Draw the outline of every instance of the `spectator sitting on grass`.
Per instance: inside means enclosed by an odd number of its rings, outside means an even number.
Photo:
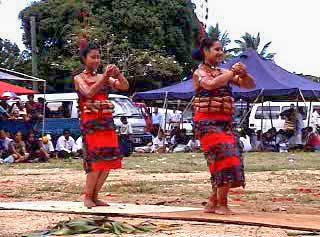
[[[246,152],[252,151],[252,147],[251,142],[249,135],[248,136],[244,130],[241,130],[240,133],[240,142],[242,143],[243,147],[243,151]]]
[[[153,140],[153,144],[152,151],[154,153],[166,153],[167,151],[168,142],[166,140],[165,135],[163,129],[160,129],[158,133],[158,136]]]
[[[263,139],[262,144],[263,142],[263,147],[264,151],[268,151],[273,152],[277,150],[276,148],[276,144],[275,137],[277,133],[275,128],[272,128],[267,131],[267,132],[263,134]]]
[[[18,131],[18,132],[15,133],[14,140],[10,142],[8,150],[9,150],[9,156],[5,159],[6,161],[6,163],[19,163],[28,162],[29,160],[29,153],[27,153],[26,148],[25,142],[23,140],[22,133]]]
[[[46,162],[50,158],[48,153],[43,149],[39,140],[35,138],[35,134],[32,132],[31,132],[27,135],[26,140],[26,149],[28,154],[29,152],[30,156],[29,161],[32,162]]]
[[[76,154],[77,146],[76,148],[75,140],[70,136],[70,132],[67,128],[63,131],[63,135],[59,137],[57,141],[56,150],[58,153],[58,158],[60,158],[64,159],[74,157]]]
[[[0,130],[0,163],[6,163],[6,160],[5,160],[9,155],[9,145],[12,140],[13,139],[8,138],[6,132],[4,130]]]
[[[200,141],[196,139],[194,138],[196,137],[192,137],[189,141],[186,147],[186,151],[189,152],[199,152],[200,150]]]
[[[186,150],[187,145],[189,141],[189,137],[188,139],[186,132],[186,129],[181,129],[179,134],[175,135],[171,140],[172,145],[173,143],[172,149],[174,153],[181,152],[185,152]]]
[[[288,140],[286,134],[286,132],[282,129],[280,129],[277,134],[276,137],[276,143],[277,151],[280,152],[287,152],[288,150]]]
[[[307,130],[308,128],[309,135],[308,135],[304,149],[305,151],[310,152],[320,152],[320,127],[318,126],[316,131],[314,133],[312,127],[308,127]]]
[[[55,152],[54,147],[49,135],[48,136],[44,136],[38,140],[40,140],[40,145],[42,150],[48,154],[49,158],[53,158],[55,156]]]

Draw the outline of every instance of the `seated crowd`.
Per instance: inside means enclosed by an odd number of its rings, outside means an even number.
[[[0,130],[0,164],[5,163],[26,163],[45,162],[52,158],[57,157],[62,159],[71,158],[75,158],[81,154],[82,144],[82,140],[80,136],[76,142],[70,135],[70,130],[64,130],[63,135],[59,137],[56,143],[55,148],[49,135],[37,138],[34,132],[30,132],[24,137],[21,132],[17,132],[12,135],[8,133],[4,130]]]
[[[154,137],[152,143],[150,143],[145,146],[135,148],[135,152],[140,153],[169,153],[174,152],[172,153],[185,152],[200,152],[200,142],[193,137],[187,136],[186,129],[179,129],[178,127],[174,127],[173,130],[166,134],[163,129],[159,129],[158,136]]]
[[[239,133],[241,142],[243,146],[243,150],[247,152],[250,151],[285,152],[292,150],[303,150],[307,152],[320,152],[320,128],[319,126],[315,129],[309,127],[303,128],[301,133],[294,133],[287,129],[281,129],[277,131],[275,128],[270,128],[267,132],[263,133],[260,130],[256,132],[250,129],[242,130]]]

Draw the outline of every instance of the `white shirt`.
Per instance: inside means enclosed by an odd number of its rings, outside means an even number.
[[[176,111],[176,112],[170,115],[170,121],[174,123],[179,123],[181,119],[181,114]]]
[[[76,146],[75,141],[70,135],[68,141],[63,135],[61,136],[60,136],[57,142],[56,149],[58,151],[67,151],[68,153],[77,151],[77,147]]]
[[[247,134],[246,137],[240,137],[240,141],[242,142],[244,147],[243,146],[243,151],[246,152],[250,151],[252,150],[252,146],[250,142],[250,138]]]
[[[310,121],[313,127],[317,127],[315,126],[320,125],[320,117],[319,113],[315,110],[311,115],[311,117]]]
[[[81,150],[83,147],[83,139],[81,135],[76,141],[76,144],[77,150]]]
[[[131,124],[127,123],[128,124],[122,124],[120,128],[120,134],[123,135],[129,135],[133,133]]]
[[[198,140],[194,140],[190,139],[187,145],[189,147],[192,149],[195,149],[200,147],[200,141]]]
[[[53,152],[54,151],[54,147],[52,142],[50,140],[45,144],[42,143],[42,147],[45,151],[49,153],[49,152]]]
[[[158,112],[157,114],[155,113],[152,114],[152,123],[155,124],[159,124],[159,126],[162,122],[162,115]]]
[[[153,151],[159,148],[160,147],[165,147],[163,146],[168,145],[168,143],[165,138],[161,138],[163,139],[161,140],[157,137],[153,140],[153,144],[152,148],[153,147],[152,149]]]

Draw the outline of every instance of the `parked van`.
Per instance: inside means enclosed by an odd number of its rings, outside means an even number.
[[[284,111],[289,109],[291,105],[297,106],[297,102],[264,102],[262,107],[262,103],[254,104],[249,118],[249,128],[256,130],[261,130],[262,125],[262,131],[265,132],[274,126],[278,130],[284,128],[285,118],[280,115]],[[298,102],[298,106],[303,108],[304,113],[303,114],[303,118],[304,126],[306,127],[308,126],[309,114],[310,112],[310,119],[309,126],[316,127],[315,121],[312,117],[312,112],[317,111],[320,115],[320,102],[312,102],[310,111],[310,102]],[[318,116],[317,120],[318,122],[320,118]]]
[[[69,129],[73,135],[80,135],[80,128],[78,112],[78,97],[77,93],[58,93],[56,94],[35,94],[35,102],[40,97],[45,98],[48,112],[45,117],[45,133],[48,133],[52,135],[61,135],[64,129]],[[152,141],[152,137],[150,133],[145,132],[146,125],[145,120],[141,112],[136,108],[128,97],[120,95],[110,94],[108,99],[114,104],[114,111],[113,115],[115,124],[118,130],[121,125],[120,117],[125,116],[128,118],[128,122],[131,124],[133,132],[133,142],[135,146],[143,145]],[[20,98],[23,102],[27,102],[27,96],[20,96]],[[40,122],[35,129],[40,131],[42,128]]]

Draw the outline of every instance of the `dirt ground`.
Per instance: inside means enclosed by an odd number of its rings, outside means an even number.
[[[204,205],[209,194],[210,186],[207,172],[196,167],[186,172],[169,171],[164,173],[152,172],[140,164],[130,168],[112,172],[101,194],[102,198],[112,202],[124,202],[128,203],[200,207]],[[247,184],[245,190],[239,189],[232,190],[230,197],[230,203],[235,211],[240,207],[253,212],[278,212],[311,214],[320,215],[320,169],[309,169],[246,172]],[[0,202],[43,200],[53,200],[80,201],[85,176],[83,171],[79,169],[79,161],[74,161],[76,165],[65,168],[45,165],[17,167],[13,166],[0,166]],[[230,237],[237,236],[302,236],[287,230],[243,226],[172,221],[151,221],[155,223],[177,223],[182,224],[179,228],[162,232],[135,236],[226,236]],[[74,218],[76,215],[13,211],[0,211],[0,236],[18,236],[31,231],[42,230],[54,226],[57,222]],[[141,222],[144,220],[116,218],[115,219],[130,222]],[[96,235],[100,237],[109,235]]]

